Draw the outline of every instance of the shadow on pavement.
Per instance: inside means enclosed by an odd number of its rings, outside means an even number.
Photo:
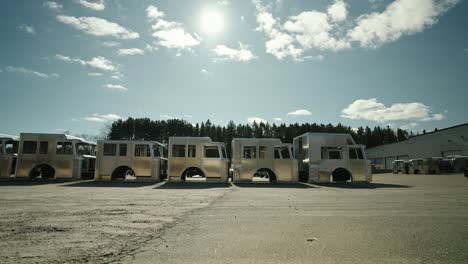
[[[309,185],[311,184],[301,183],[274,183],[264,182],[266,183],[258,182],[247,182],[243,183],[233,183],[233,185],[242,188],[296,188],[301,189],[314,188],[318,188],[317,186]]]
[[[165,182],[165,183],[155,187],[154,189],[201,189],[220,188],[230,188],[232,184],[228,183],[215,183],[195,182]]]
[[[105,188],[105,187],[126,188],[135,188],[140,187],[149,186],[157,184],[156,182],[142,182],[122,181],[83,181],[75,183],[62,185],[60,186],[62,187],[101,187]]]
[[[40,185],[55,184],[72,182],[75,180],[63,179],[1,179],[0,182],[0,186],[33,186]]]
[[[413,186],[395,184],[375,183],[314,183],[314,185],[326,187],[340,188],[349,189],[371,189],[390,188],[410,188]]]

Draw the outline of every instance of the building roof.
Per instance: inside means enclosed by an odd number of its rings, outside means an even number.
[[[445,128],[436,130],[422,134],[412,136],[409,138],[405,140],[381,145],[375,146],[371,148],[366,148],[369,150],[376,148],[379,148],[383,146],[388,146],[390,145],[403,143],[415,138],[419,138],[430,135],[442,132],[453,129],[465,126],[468,126],[468,123],[463,123],[465,124],[462,124]]]

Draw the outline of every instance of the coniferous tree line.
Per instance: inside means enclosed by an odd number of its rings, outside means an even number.
[[[114,122],[109,128],[107,138],[115,140],[151,140],[158,141],[162,143],[168,143],[168,138],[172,136],[178,136],[209,137],[214,141],[226,143],[228,154],[230,156],[230,144],[233,138],[237,137],[256,138],[265,138],[272,137],[281,139],[284,143],[292,143],[293,138],[307,132],[348,133],[352,135],[357,144],[365,144],[368,148],[380,145],[402,141],[407,139],[411,136],[407,131],[399,128],[395,130],[389,127],[358,127],[356,130],[338,123],[337,125],[327,124],[307,123],[299,124],[297,123],[288,125],[284,124],[255,123],[251,124],[235,124],[232,120],[225,126],[215,125],[209,120],[194,125],[184,120],[177,119],[165,120],[151,120],[148,118],[129,118],[126,120],[119,120]]]

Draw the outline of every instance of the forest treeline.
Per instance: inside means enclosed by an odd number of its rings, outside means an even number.
[[[298,124],[271,124],[267,123],[235,124],[232,120],[225,126],[215,125],[209,120],[194,125],[184,120],[177,119],[165,120],[151,120],[148,118],[129,118],[126,120],[118,120],[112,123],[107,134],[107,139],[120,140],[152,140],[167,143],[170,136],[208,136],[214,141],[226,143],[229,154],[231,140],[236,137],[257,138],[265,138],[272,137],[281,139],[284,143],[292,143],[293,138],[307,132],[350,133],[356,142],[370,147],[402,141],[408,139],[410,135],[407,131],[399,128],[395,130],[389,127],[359,127],[356,129],[338,123],[337,125],[327,124],[308,123]]]

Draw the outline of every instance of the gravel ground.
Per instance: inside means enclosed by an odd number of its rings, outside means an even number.
[[[150,185],[82,182],[42,184],[0,182],[0,263],[117,263],[324,263],[468,263],[468,179],[459,174],[447,175],[403,175],[381,174],[374,176],[374,183],[369,185],[339,184],[316,185],[302,184],[272,184],[267,183],[245,184],[235,186],[210,184],[164,184]]]

